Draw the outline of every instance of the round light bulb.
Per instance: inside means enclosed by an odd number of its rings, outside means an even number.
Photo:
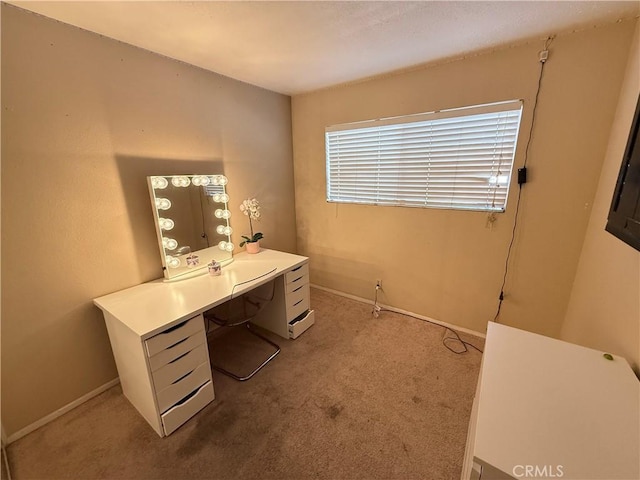
[[[225,226],[223,225],[218,225],[216,228],[216,232],[220,235],[224,235],[225,233]]]
[[[234,245],[230,242],[228,242],[225,247],[225,250],[229,252],[232,252],[234,249]]]
[[[223,210],[221,209],[216,209],[214,213],[216,217],[217,218],[223,218]]]
[[[224,231],[223,233],[228,236],[230,236],[231,235],[233,231],[231,227],[230,226],[226,226],[225,228],[224,226]]]
[[[163,198],[156,198],[155,202],[157,209],[162,210],[167,210],[171,207],[171,203],[169,199]]]
[[[173,268],[178,268],[180,265],[180,259],[174,257],[169,255],[168,254],[165,258],[166,263],[168,267]]]
[[[223,210],[222,213],[222,218],[225,219],[229,219],[231,216],[231,212],[228,210]]]
[[[173,250],[177,248],[178,244],[178,242],[174,239],[164,237],[162,241],[164,247],[169,250]]]
[[[220,195],[220,199],[219,201],[223,203],[228,203],[229,199],[229,196],[225,193]]]
[[[172,178],[172,184],[177,187],[187,187],[190,183],[190,181],[188,177],[184,176],[176,176]]]
[[[221,241],[220,243],[219,241],[218,247],[222,250],[226,250],[226,246],[227,242],[223,241]]]
[[[161,229],[166,230],[170,230],[174,227],[174,223],[172,219],[159,218],[159,224]]]
[[[151,181],[152,187],[152,188],[157,189],[163,189],[167,187],[168,185],[168,181],[163,177],[152,177]]]
[[[219,193],[215,193],[212,197],[213,201],[219,203],[221,200],[221,195]]]
[[[227,184],[228,182],[228,178],[223,175],[219,175],[218,178],[218,184],[223,186]]]

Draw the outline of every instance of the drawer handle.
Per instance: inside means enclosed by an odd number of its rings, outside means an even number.
[[[195,369],[191,371],[182,376],[173,382],[172,381],[172,385],[174,385],[181,381],[190,375],[195,371]]]
[[[182,339],[175,343],[167,347],[166,350],[167,350],[171,349],[188,340],[189,337]]]
[[[182,322],[173,326],[162,332],[160,333],[163,334],[167,334],[180,328],[184,326],[190,320],[186,320]]]
[[[187,351],[189,352],[186,352],[174,359],[167,363],[171,364],[174,363],[178,361],[184,357],[190,354],[191,352],[192,351]]]
[[[301,265],[297,267],[296,267],[291,270],[293,272],[298,270],[302,268],[305,265]]]
[[[200,390],[202,386],[202,385],[186,396],[174,405],[174,407],[176,407],[181,405],[188,401],[188,400],[196,395]]]
[[[308,316],[308,311],[306,312],[304,312],[297,317],[291,321],[289,323],[290,326],[292,326],[301,321],[306,320],[306,319]]]
[[[304,298],[300,300],[293,305],[293,307],[297,306],[299,304],[304,301]]]
[[[304,285],[301,286],[293,290],[292,293],[294,293],[298,291],[304,287]]]
[[[296,282],[302,279],[303,277],[304,279],[304,276],[300,276],[302,277],[299,277],[293,280],[292,280],[291,284],[292,283]]]

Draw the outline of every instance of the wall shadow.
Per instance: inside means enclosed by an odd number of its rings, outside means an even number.
[[[150,197],[146,177],[152,176],[224,174],[224,166],[222,158],[208,158],[196,159],[182,158],[178,159],[139,157],[116,154],[116,161],[127,209],[128,217],[135,247],[137,265],[141,283],[163,277],[161,257],[156,234]]]

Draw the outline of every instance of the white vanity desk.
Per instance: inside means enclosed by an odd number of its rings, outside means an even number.
[[[272,302],[255,323],[285,338],[295,338],[314,322],[313,311],[309,311],[309,291],[308,258],[278,251],[264,250],[252,256],[244,252],[234,256],[234,262],[222,268],[221,276],[212,276],[207,273],[187,279],[169,282],[157,280],[94,299],[95,303],[103,312],[124,394],[160,436],[167,436],[214,399],[214,393],[203,316],[203,312],[254,288],[275,279],[275,294]]]

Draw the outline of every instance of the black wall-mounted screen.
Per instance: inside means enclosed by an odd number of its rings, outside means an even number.
[[[639,97],[629,137],[623,158],[606,226],[606,230],[636,249],[640,251],[640,137],[639,133],[640,127],[640,97]]]

